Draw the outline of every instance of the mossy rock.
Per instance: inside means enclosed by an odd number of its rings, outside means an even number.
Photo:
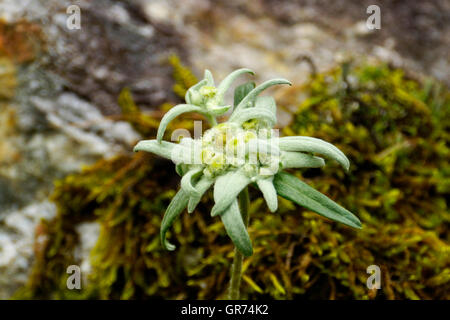
[[[284,101],[285,107],[296,108],[291,125],[284,128],[284,135],[306,135],[324,139],[336,145],[350,158],[351,168],[347,174],[333,162],[323,169],[308,169],[297,173],[307,182],[359,216],[363,224],[363,230],[355,230],[330,221],[280,198],[280,208],[276,214],[269,213],[257,190],[251,190],[250,231],[255,253],[244,262],[242,297],[248,299],[274,298],[279,299],[450,299],[450,216],[448,208],[450,172],[448,164],[449,155],[450,93],[446,88],[430,80],[422,81],[406,77],[403,71],[383,66],[347,66],[317,75],[304,86],[295,88]],[[184,213],[171,229],[170,240],[178,245],[174,253],[163,250],[159,241],[159,228],[164,211],[178,187],[179,179],[171,162],[146,154],[138,153],[101,161],[77,174],[71,175],[56,183],[53,198],[58,208],[58,216],[52,221],[43,222],[42,229],[48,240],[36,253],[36,261],[28,284],[18,291],[15,298],[56,298],[131,299],[159,298],[172,299],[221,299],[226,297],[233,247],[219,219],[210,217],[212,202],[210,192],[192,215]],[[91,254],[92,272],[87,286],[75,294],[66,288],[66,266],[79,263],[72,252],[79,239],[74,229],[78,222],[95,220],[101,224],[99,241]],[[367,269],[371,264],[381,267],[381,290],[370,290],[366,287]],[[152,120],[138,125],[150,124],[145,134],[155,133]]]

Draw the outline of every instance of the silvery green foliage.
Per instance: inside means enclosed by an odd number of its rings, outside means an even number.
[[[187,103],[175,106],[162,118],[156,140],[142,140],[135,146],[134,151],[147,151],[172,160],[176,165],[176,171],[181,177],[181,188],[169,204],[163,219],[161,229],[161,238],[163,247],[173,251],[175,247],[166,240],[166,233],[174,220],[187,207],[189,213],[193,212],[203,195],[209,188],[213,187],[215,204],[210,215],[220,217],[228,234],[238,249],[246,256],[250,256],[253,250],[249,236],[240,213],[237,198],[240,192],[250,184],[257,186],[262,193],[270,211],[275,212],[278,207],[278,195],[290,200],[328,218],[356,228],[362,228],[359,219],[350,212],[297,178],[281,170],[288,168],[317,168],[325,165],[325,159],[312,154],[317,154],[336,161],[348,170],[350,161],[338,148],[322,140],[310,137],[296,136],[279,138],[272,128],[276,123],[276,105],[273,97],[259,96],[262,91],[271,86],[281,84],[290,84],[288,80],[280,79],[269,80],[258,86],[251,82],[236,87],[234,99],[234,109],[228,121],[218,124],[216,118],[232,108],[224,103],[224,95],[234,80],[240,75],[247,73],[254,74],[250,69],[240,69],[231,73],[216,87],[211,73],[207,69],[203,79],[187,91],[185,99]],[[203,136],[198,139],[184,138],[178,143],[167,142],[162,140],[166,128],[169,122],[184,112],[200,112],[210,121],[212,128],[204,132]]]

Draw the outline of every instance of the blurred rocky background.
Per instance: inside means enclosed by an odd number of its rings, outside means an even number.
[[[46,239],[39,229],[41,219],[49,219],[55,216],[56,207],[49,199],[55,181],[103,158],[109,158],[119,153],[130,153],[133,143],[142,137],[130,124],[122,120],[118,97],[125,87],[129,89],[137,105],[145,112],[153,112],[164,103],[180,101],[173,91],[174,79],[168,57],[174,53],[199,76],[206,67],[219,79],[234,69],[245,66],[256,71],[256,82],[273,77],[284,77],[297,84],[305,83],[311,73],[323,72],[345,61],[383,61],[394,67],[404,68],[413,77],[422,79],[430,76],[450,85],[450,2],[446,0],[414,1],[340,0],[336,1],[316,0],[281,1],[277,0],[217,0],[134,0],[124,1],[102,0],[89,1],[35,0],[0,0],[0,299],[8,298],[27,281],[37,246]],[[77,226],[81,241],[76,251],[82,261],[82,271],[89,271],[89,252],[96,242],[99,231],[97,222],[85,222]],[[366,8],[373,3],[381,7],[381,30],[366,29]],[[75,4],[81,8],[81,30],[68,30],[66,8]],[[281,123],[289,123],[290,114],[280,113]]]

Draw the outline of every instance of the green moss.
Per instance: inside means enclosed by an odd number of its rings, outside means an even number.
[[[156,134],[159,125],[159,121],[153,117],[145,114],[141,113],[139,107],[135,103],[132,97],[131,91],[125,86],[120,93],[118,99],[118,103],[121,109],[122,113],[120,119],[128,122],[132,125],[135,130],[141,134],[146,137],[151,136]]]
[[[17,84],[16,67],[11,59],[5,57],[0,54],[0,102],[7,102],[14,97]]]
[[[375,299],[450,299],[450,243],[448,203],[450,174],[448,167],[449,149],[450,93],[445,88],[431,81],[423,83],[406,77],[403,72],[382,65],[351,67],[345,76],[340,68],[318,75],[299,90],[307,95],[304,101],[286,99],[286,103],[298,106],[292,124],[283,129],[286,135],[308,135],[324,139],[338,146],[351,160],[351,169],[347,175],[336,164],[320,169],[308,169],[300,172],[304,180],[359,216],[365,227],[356,231],[330,221],[280,198],[280,210],[275,214],[269,213],[258,192],[251,192],[251,218],[249,230],[255,251],[253,256],[245,260],[242,298]],[[58,216],[52,221],[44,222],[42,230],[49,240],[37,252],[36,262],[28,284],[16,294],[16,298],[96,298],[105,299],[168,298],[172,299],[195,298],[225,298],[233,247],[219,219],[210,217],[211,194],[204,198],[193,214],[184,213],[171,230],[171,240],[178,244],[176,252],[163,251],[159,242],[159,228],[164,211],[180,182],[172,163],[146,154],[122,155],[110,160],[102,160],[78,174],[72,175],[55,184],[53,199],[58,207]],[[74,228],[78,222],[95,219],[101,226],[101,235],[91,257],[93,271],[87,285],[77,296],[65,287],[67,265],[79,263],[72,254],[78,238]],[[380,265],[382,272],[381,290],[377,292],[366,289],[367,267],[373,264]]]
[[[169,62],[173,69],[173,75],[175,82],[173,89],[174,93],[178,95],[180,98],[184,99],[186,92],[190,87],[194,85],[199,81],[197,77],[193,74],[191,70],[183,65],[180,60],[178,56],[172,54],[169,58]]]

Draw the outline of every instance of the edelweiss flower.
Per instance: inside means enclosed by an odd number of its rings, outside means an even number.
[[[277,194],[326,217],[360,229],[361,223],[357,217],[322,194],[295,177],[281,170],[289,168],[317,168],[325,165],[324,159],[312,154],[318,154],[337,161],[348,171],[349,161],[341,151],[331,144],[316,138],[299,136],[279,137],[273,127],[276,123],[276,104],[272,97],[258,97],[259,93],[271,86],[278,84],[290,84],[288,80],[280,79],[270,80],[256,87],[252,82],[239,86],[235,92],[234,110],[227,122],[217,124],[216,117],[227,111],[231,106],[224,106],[223,96],[235,78],[244,73],[254,73],[247,69],[240,69],[228,75],[216,89],[210,71],[205,71],[205,79],[189,89],[186,95],[186,104],[175,106],[164,116],[159,127],[156,140],[142,140],[135,146],[134,151],[147,151],[172,160],[176,165],[176,171],[181,177],[181,187],[169,205],[162,221],[161,234],[162,246],[169,250],[174,250],[175,246],[166,241],[166,232],[176,217],[187,207],[189,213],[193,212],[203,195],[210,187],[214,186],[214,205],[211,212],[212,216],[220,216],[227,232],[237,248],[246,256],[252,255],[252,245],[239,209],[237,197],[250,183],[256,185],[262,193],[270,211],[275,212],[278,206]],[[204,132],[200,139],[183,138],[179,143],[161,141],[168,123],[182,113],[193,111],[204,114],[212,124],[212,128]]]

